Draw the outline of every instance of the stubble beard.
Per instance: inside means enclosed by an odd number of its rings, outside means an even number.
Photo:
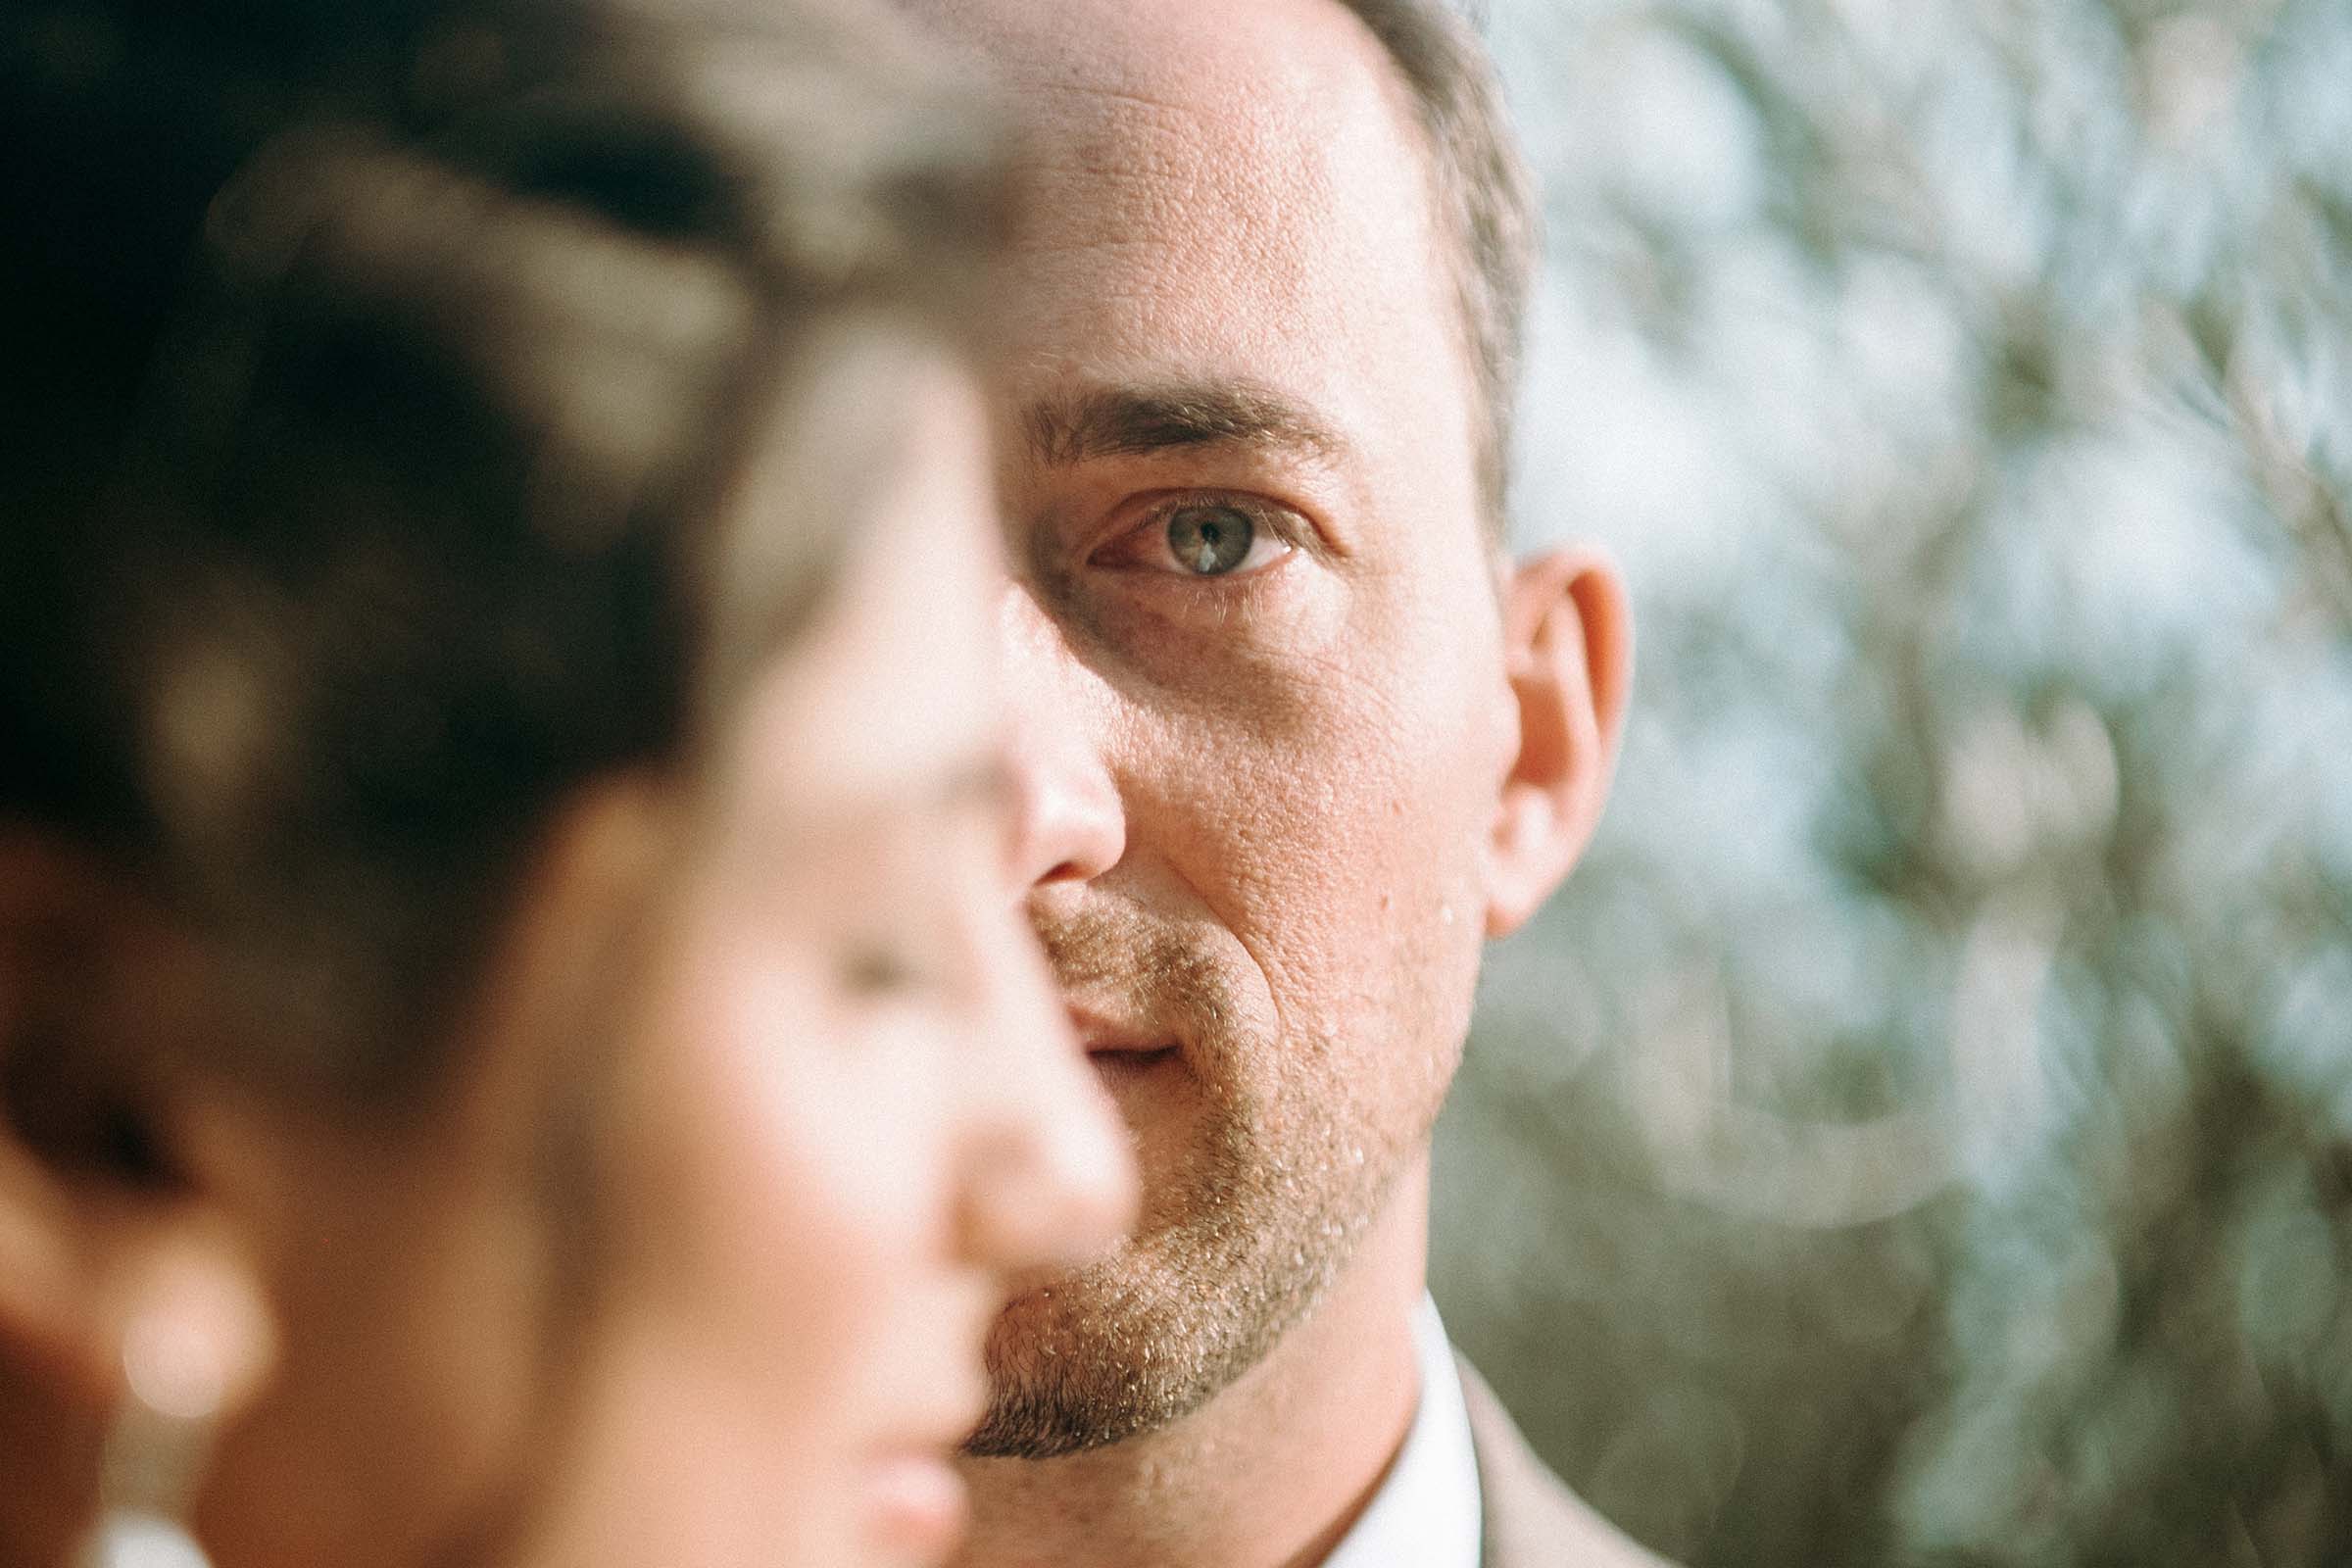
[[[993,1326],[986,1351],[991,1405],[964,1450],[975,1457],[1052,1458],[1098,1448],[1167,1427],[1197,1412],[1271,1352],[1343,1272],[1413,1150],[1425,1141],[1443,1089],[1443,1074],[1410,1126],[1375,1127],[1333,1061],[1331,1042],[1253,1038],[1234,1024],[1235,1009],[1199,999],[1204,964],[1196,956],[1170,963],[1163,956],[1146,965],[1158,992],[1170,973],[1185,975],[1196,1031],[1188,1056],[1202,1103],[1200,1119],[1176,1167],[1149,1183],[1138,1232],[1110,1256],[1015,1300]],[[1251,1061],[1284,1067],[1271,1085],[1251,1091],[1244,1065]],[[1058,966],[1069,940],[1046,933]]]

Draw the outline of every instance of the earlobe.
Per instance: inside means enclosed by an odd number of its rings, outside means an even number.
[[[0,1127],[0,1341],[77,1388],[95,1389],[103,1379],[107,1359],[103,1347],[93,1344],[83,1295],[75,1286],[72,1237],[74,1227],[68,1197],[50,1170],[29,1154],[11,1128]]]
[[[92,1517],[76,1529],[83,1541],[74,1560],[106,1564],[161,1562],[201,1564],[206,1560],[185,1523],[207,1478],[213,1451],[226,1425],[246,1407],[273,1365],[276,1335],[258,1277],[226,1230],[203,1222],[209,1217],[192,1210],[149,1227],[128,1250],[108,1259],[117,1278],[95,1323],[112,1352],[114,1375],[99,1392],[101,1442],[96,1452]]]
[[[0,825],[0,1341],[51,1380],[60,1398],[104,1405],[120,1397],[138,1344],[168,1345],[216,1361],[223,1396],[242,1396],[270,1358],[269,1323],[257,1280],[201,1196],[157,1180],[137,1147],[158,1139],[156,1128],[127,1128],[115,1074],[139,1055],[138,1043],[103,1040],[105,1001],[85,994],[106,966],[98,956],[124,917],[124,893],[94,859],[40,832]]]
[[[1518,721],[1518,745],[1502,781],[1489,857],[1488,935],[1503,936],[1525,922],[1568,874],[1588,844],[1605,802],[1619,748],[1631,671],[1631,617],[1622,581],[1613,564],[1592,551],[1564,549],[1518,565],[1505,590],[1504,632],[1509,687]]]
[[[8,1396],[0,1401],[0,1535],[30,1542],[33,1560],[119,1561],[126,1544],[153,1551],[175,1540],[171,1525],[201,1479],[213,1435],[256,1394],[274,1361],[276,1335],[262,1277],[228,1213],[159,1152],[168,1141],[156,1100],[137,1086],[170,1028],[119,1004],[129,990],[157,987],[158,915],[100,861],[44,831],[0,823],[0,1348],[9,1370]]]
[[[86,1273],[85,1222],[74,1181],[27,1129],[35,1118],[25,1103],[27,1084],[54,1076],[29,1059],[43,990],[56,978],[45,971],[79,943],[93,939],[102,910],[104,877],[88,859],[39,832],[0,825],[0,1340],[78,1389],[93,1393],[105,1379],[110,1358],[96,1331]]]

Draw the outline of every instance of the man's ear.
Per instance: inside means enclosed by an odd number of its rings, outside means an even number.
[[[1522,925],[1564,879],[1589,843],[1605,801],[1619,749],[1631,672],[1631,613],[1622,580],[1612,564],[1593,552],[1569,548],[1518,564],[1504,590],[1503,622],[1508,680],[1518,719],[1518,747],[1503,779],[1489,854],[1487,935],[1504,936]]]
[[[251,1394],[273,1357],[274,1338],[260,1279],[225,1217],[158,1159],[165,1136],[135,1083],[151,1043],[109,1038],[121,1020],[104,992],[133,979],[123,932],[151,927],[154,919],[97,860],[40,832],[0,823],[0,1340],[50,1384],[50,1396],[69,1406],[110,1407],[142,1378],[141,1398],[176,1400],[186,1414],[224,1413]]]

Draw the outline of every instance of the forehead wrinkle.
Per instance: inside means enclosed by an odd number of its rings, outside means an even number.
[[[983,0],[975,7],[948,6],[965,15],[937,19],[987,57],[998,81],[1017,95],[1053,93],[1178,115],[1225,119],[1237,110],[1312,111],[1344,99],[1360,65],[1387,60],[1387,51],[1346,5],[1329,0],[1290,4],[1257,0],[1237,10],[1177,0],[1068,0],[1048,8],[1027,0]],[[942,0],[908,0],[918,9],[941,6]]]
[[[1379,42],[1346,7],[1324,0],[1203,7],[1195,0],[1075,0],[1049,10],[1026,0],[913,0],[940,6],[988,60],[1029,119],[1021,154],[1027,187],[1004,295],[1012,354],[1002,428],[1022,461],[1020,420],[1029,399],[1053,388],[1247,374],[1318,411],[1353,442],[1349,465],[1330,465],[1357,501],[1412,490],[1424,512],[1474,492],[1471,386],[1448,250],[1433,202],[1427,139],[1404,81]],[[1433,373],[1411,382],[1363,372],[1368,365],[1424,358]]]
[[[1300,299],[1327,267],[1311,247],[1308,236],[1327,223],[1335,206],[1335,183],[1325,163],[1331,145],[1281,114],[1238,116],[1180,110],[1140,110],[1125,96],[1073,92],[1057,96],[1087,101],[1083,112],[1064,117],[1033,142],[1027,170],[1031,202],[1013,243],[1025,255],[1140,248],[1160,265],[1199,274],[1250,279],[1280,299]]]
[[[1275,347],[1230,336],[1256,323],[1308,320],[1349,339],[1450,325],[1450,281],[1430,206],[1425,139],[1385,52],[1348,11],[1336,5],[1296,16],[1183,17],[1152,9],[1102,19],[1101,25],[999,42],[996,61],[1031,115],[1024,156],[1031,195],[1014,245],[1048,301],[1034,335],[1102,344],[1106,327],[1220,335],[1229,349]],[[1161,281],[1204,281],[1256,307],[1194,320],[1184,292],[1167,295]],[[1386,199],[1343,201],[1369,169],[1381,171]]]
[[[998,41],[991,54],[1029,126],[1024,160],[1031,174],[1065,188],[1077,201],[1045,200],[1040,216],[1065,233],[1129,199],[1142,211],[1209,210],[1230,236],[1252,248],[1277,248],[1300,226],[1301,207],[1324,209],[1333,195],[1326,159],[1368,116],[1394,134],[1408,154],[1419,147],[1388,82],[1385,55],[1366,34],[1363,49],[1304,48],[1295,22],[1268,14],[1243,21],[1138,11],[1090,26],[1056,28],[1051,36]],[[1351,15],[1334,5],[1336,25],[1360,31]]]
[[[1392,157],[1420,176],[1426,148],[1416,106],[1385,47],[1348,7],[1334,0],[1282,0],[1223,8],[1176,0],[1072,0],[1048,8],[1023,0],[905,0],[976,47],[1026,122],[1024,164],[1056,184],[1105,179],[1116,191],[1149,171],[1166,183],[1147,205],[1215,204],[1230,218],[1265,217],[1276,235],[1293,226],[1280,220],[1283,209],[1331,199],[1326,160],[1348,143],[1351,162]],[[1099,185],[1076,204],[1046,202],[1052,225],[1066,231],[1106,194]],[[1375,152],[1362,136],[1370,127],[1381,146]]]

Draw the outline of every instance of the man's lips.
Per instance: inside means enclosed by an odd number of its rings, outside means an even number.
[[[1121,1076],[1142,1071],[1174,1059],[1179,1049],[1178,1043],[1148,1027],[1127,1023],[1078,1005],[1069,1008],[1072,1026],[1093,1066],[1107,1076]]]
[[[1163,1033],[1143,1023],[1128,1021],[1073,1003],[1068,1008],[1069,1019],[1082,1047],[1090,1056],[1152,1054],[1174,1049],[1175,1043]]]
[[[1089,1061],[1105,1087],[1116,1093],[1123,1085],[1140,1081],[1158,1072],[1179,1059],[1179,1049],[1171,1044],[1153,1049],[1106,1051],[1089,1054]]]

